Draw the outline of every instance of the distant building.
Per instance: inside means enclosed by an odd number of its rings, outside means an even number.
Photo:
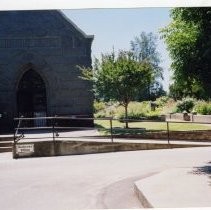
[[[13,117],[24,115],[26,117],[47,116],[60,115],[62,116],[71,115],[93,117],[93,95],[91,91],[92,88],[90,82],[81,79],[77,65],[91,67],[91,46],[94,36],[92,35],[87,35],[82,31],[59,11],[53,10],[43,10],[41,11],[1,11],[0,14],[0,112],[1,116],[0,121],[0,129],[12,128],[13,124]]]

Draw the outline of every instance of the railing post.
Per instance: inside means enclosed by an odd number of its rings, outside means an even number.
[[[170,143],[170,139],[169,126],[169,122],[167,120],[167,132],[168,144]]]
[[[18,131],[21,125],[22,119],[19,119],[17,127],[18,128],[14,128],[15,132],[14,133],[14,144],[16,141],[16,136],[18,135]],[[14,127],[15,127],[15,123],[14,122]],[[23,118],[23,116],[20,117]]]
[[[13,147],[12,149],[13,157],[15,160],[17,158],[16,155],[16,121],[17,120],[13,119],[14,127],[14,138],[13,136],[14,140]]]
[[[110,121],[110,128],[111,140],[112,144],[113,142],[113,131],[112,120],[113,120],[111,116]]]
[[[55,117],[53,117],[52,120],[52,125],[53,139],[54,152],[54,156],[56,156],[56,150],[55,137]]]
[[[194,114],[192,112],[192,123],[194,120]]]
[[[15,122],[16,122],[14,118],[14,136],[13,135],[14,142],[14,146],[16,142],[16,140],[15,142],[16,138],[16,123]]]
[[[52,121],[52,131],[53,137],[53,141],[55,141],[55,120],[53,116]]]
[[[16,136],[18,135],[18,131],[21,125],[22,118],[21,120],[20,118],[17,125],[17,129],[16,127],[15,118],[14,120],[14,136],[13,139],[14,137],[13,151],[12,149],[13,153],[13,157],[16,158],[16,147],[17,141],[16,138],[17,140]],[[23,136],[24,138],[24,135],[20,136],[22,137]],[[23,116],[20,117],[23,118]]]

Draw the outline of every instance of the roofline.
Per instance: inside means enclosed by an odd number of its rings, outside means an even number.
[[[86,38],[94,40],[92,39],[94,39],[94,35],[88,35],[83,31],[72,21],[60,10],[57,10],[60,15],[69,23],[79,32]]]

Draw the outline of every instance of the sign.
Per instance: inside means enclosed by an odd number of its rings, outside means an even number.
[[[34,152],[34,144],[18,144],[20,145],[16,145],[16,153],[20,155],[26,155],[30,154]]]

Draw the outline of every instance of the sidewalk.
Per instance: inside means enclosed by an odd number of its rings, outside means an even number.
[[[135,182],[134,185],[137,194],[142,203],[145,198],[148,202],[146,207],[165,208],[175,208],[198,207],[211,207],[211,163],[207,163],[204,167],[194,169],[188,168],[177,168],[166,170],[162,172],[147,178]]]
[[[163,206],[174,207],[204,207],[211,206],[211,198],[209,172],[207,163],[211,161],[211,147],[198,147],[196,148],[135,151],[127,152],[119,152],[95,154],[71,156],[62,156],[39,158],[12,159],[11,153],[4,153],[0,154],[0,195],[0,201],[1,209],[6,210],[44,210],[49,209],[53,210],[70,209],[104,209],[107,207],[110,209],[120,208],[121,209],[140,208],[139,204],[136,200],[133,187],[135,182],[139,184],[140,189],[151,204],[155,207]],[[198,169],[195,167],[199,167],[197,173],[190,173]],[[201,171],[206,175],[197,175]]]

